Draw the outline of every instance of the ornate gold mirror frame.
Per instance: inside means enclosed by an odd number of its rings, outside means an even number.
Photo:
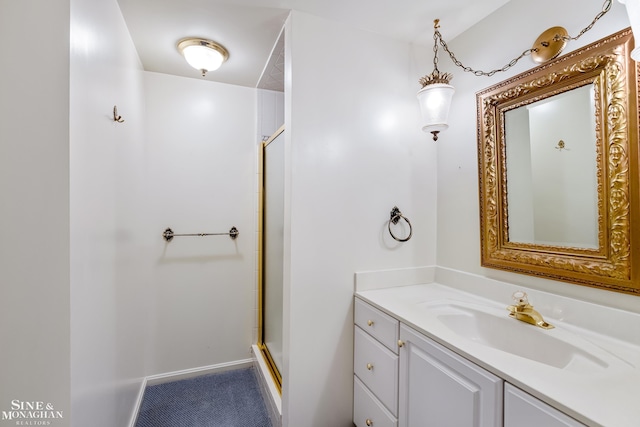
[[[482,266],[548,278],[621,292],[640,295],[640,193],[638,163],[638,66],[628,56],[633,48],[632,32],[627,29],[479,92],[476,96],[477,102],[481,241],[481,262]],[[595,102],[597,193],[597,248],[589,248],[513,242],[509,238],[509,221],[507,205],[507,142],[505,136],[505,112],[582,86],[592,83]]]

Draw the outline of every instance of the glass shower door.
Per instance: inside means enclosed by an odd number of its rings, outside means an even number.
[[[262,175],[263,179],[262,208],[261,280],[260,293],[261,320],[260,325],[260,341],[259,345],[269,365],[277,385],[281,387],[281,377],[283,358],[282,350],[283,346],[283,330],[282,326],[283,308],[283,261],[284,239],[284,129],[282,128],[264,143],[263,150]]]

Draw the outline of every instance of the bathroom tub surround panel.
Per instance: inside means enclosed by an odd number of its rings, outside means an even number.
[[[143,70],[116,1],[90,0],[75,1],[71,2],[71,38],[66,40],[66,49],[71,51],[69,63],[70,81],[69,123],[70,127],[69,151],[70,233],[65,236],[64,231],[48,220],[41,223],[48,229],[57,229],[56,246],[66,239],[70,242],[70,321],[67,326],[71,334],[70,359],[66,361],[71,368],[71,414],[65,413],[65,419],[75,426],[109,427],[129,425],[148,364],[151,345],[153,301],[149,296],[153,289],[150,278],[153,262],[151,254],[163,229],[155,230],[149,226],[146,167],[148,146],[145,137],[145,109],[143,95]],[[114,122],[112,112],[115,105],[125,121],[121,123]],[[38,120],[33,123],[49,132],[51,128]],[[57,98],[57,106],[63,106],[63,98]],[[54,302],[41,294],[42,301]],[[49,357],[49,352],[42,352],[42,358]],[[48,51],[50,34],[45,39]],[[54,252],[64,252],[60,245]]]
[[[256,242],[254,214],[256,165],[255,159],[256,95],[254,89],[145,71],[144,80],[148,144],[146,156],[148,180],[148,215],[146,219],[154,234],[152,279],[153,323],[151,356],[147,363],[148,375],[244,359],[248,356],[255,322],[255,264]],[[225,233],[233,226],[240,230],[237,239],[233,240],[227,236],[177,237],[167,244],[161,237],[162,231],[169,226],[177,233]]]
[[[432,301],[460,301],[464,303],[477,304],[493,309],[504,310],[504,317],[509,316],[505,306],[511,303],[511,294],[506,294],[503,302],[487,299],[436,283],[355,292],[357,297],[369,303],[416,330],[537,398],[585,424],[620,427],[637,425],[637,421],[640,417],[640,406],[636,403],[640,390],[640,346],[634,343],[602,335],[597,331],[581,329],[579,325],[566,324],[560,320],[545,315],[546,320],[558,328],[544,332],[561,336],[569,331],[600,347],[603,351],[615,354],[614,361],[605,369],[582,370],[560,369],[495,349],[461,337],[440,322],[434,312],[423,306]],[[636,324],[640,321],[640,317],[631,313],[622,313]],[[535,306],[536,300],[530,297],[530,302]],[[518,338],[514,336],[514,345],[518,345]],[[615,309],[610,320],[615,321]],[[523,322],[522,327],[534,327]],[[579,300],[573,303],[579,305]]]

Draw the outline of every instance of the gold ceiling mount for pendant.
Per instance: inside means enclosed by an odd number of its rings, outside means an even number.
[[[557,57],[563,50],[566,46],[567,42],[570,38],[566,29],[558,26],[547,29],[539,36],[534,43],[531,50],[531,57],[534,62],[539,63],[544,63]]]

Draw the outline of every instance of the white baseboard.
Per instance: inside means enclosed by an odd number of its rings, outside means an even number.
[[[158,374],[146,377],[147,383],[148,386],[156,385],[168,382],[176,381],[214,373],[218,373],[230,370],[251,367],[253,364],[253,359],[243,359],[240,360],[222,363],[218,364],[166,373]]]
[[[254,363],[254,359],[243,359],[235,361],[195,368],[165,373],[148,376],[144,378],[141,384],[136,403],[130,422],[129,427],[135,427],[138,414],[140,410],[146,387],[174,381],[192,378],[199,376],[222,372],[231,370],[251,367]]]
[[[140,387],[134,407],[130,422],[128,427],[135,427],[137,420],[138,415],[140,410],[144,394],[147,384],[147,378],[145,377],[142,381]]]

